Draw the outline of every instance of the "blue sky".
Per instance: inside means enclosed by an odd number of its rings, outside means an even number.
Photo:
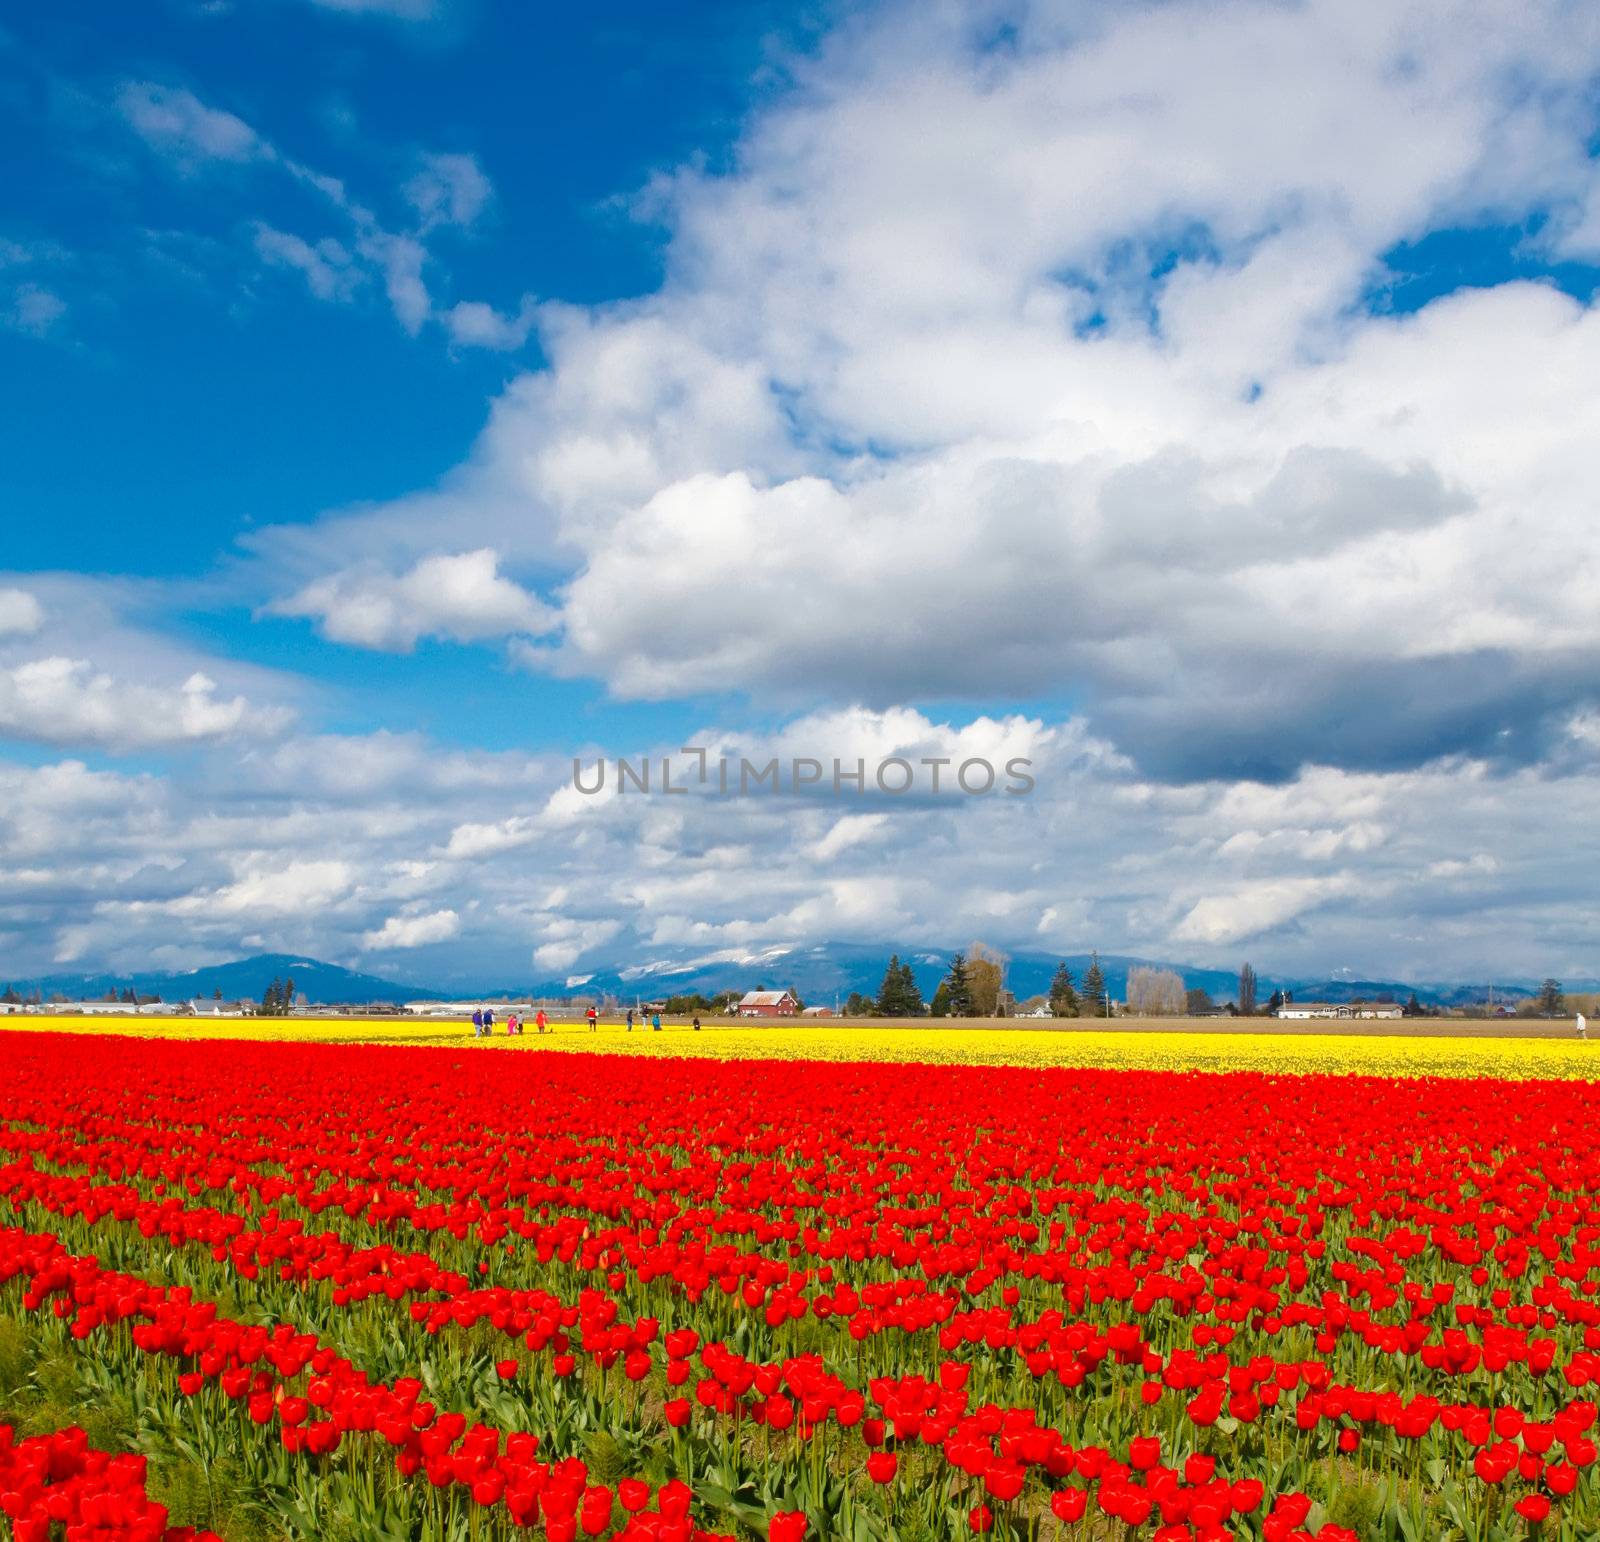
[[[251,595],[210,585],[254,526],[310,522],[331,508],[403,495],[450,472],[483,423],[489,401],[517,371],[539,365],[538,336],[512,354],[415,341],[395,326],[380,298],[345,309],[315,305],[290,277],[240,269],[241,226],[253,218],[292,224],[313,199],[264,175],[243,189],[150,152],[108,104],[129,77],[191,91],[311,163],[329,163],[394,206],[424,147],[473,155],[496,188],[484,225],[449,245],[451,279],[462,291],[514,306],[523,293],[585,305],[649,292],[661,284],[663,231],[626,207],[657,172],[684,162],[725,160],[746,112],[775,85],[787,54],[814,38],[825,10],[818,5],[706,4],[665,14],[659,6],[621,3],[584,16],[540,8],[396,7],[398,14],[355,14],[296,3],[212,7],[171,3],[141,16],[91,4],[14,19],[1,35],[9,88],[0,101],[7,141],[30,150],[7,194],[11,238],[61,250],[56,290],[72,309],[50,348],[19,329],[0,333],[0,422],[8,495],[25,514],[8,533],[6,561],[13,566],[204,580],[200,608],[169,621],[238,657],[313,673],[337,689],[335,727],[382,726],[394,670],[373,656],[308,656],[305,625],[251,623]],[[592,715],[605,692],[526,679],[479,688],[484,662],[444,652],[407,672],[407,689],[438,705],[438,730],[501,747],[525,738],[530,704],[551,716]],[[645,710],[624,719],[647,733],[663,715]]]
[[[1131,951],[1212,962],[1456,976],[1496,949],[1509,971],[1595,973],[1589,874],[1600,726],[1593,392],[1600,268],[1600,24],[1554,3],[1014,4],[515,7],[455,0],[173,0],[142,11],[72,4],[0,22],[0,134],[20,150],[0,210],[0,770],[14,811],[0,819],[13,893],[0,907],[0,971],[206,961],[277,945],[430,980],[525,968],[545,979],[644,956],[714,954],[826,939]],[[1042,769],[1028,806],[571,807],[571,756],[669,751],[689,741],[804,754],[1030,753]]]

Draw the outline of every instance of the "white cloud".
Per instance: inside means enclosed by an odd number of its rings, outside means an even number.
[[[886,831],[890,817],[882,813],[865,815],[845,815],[832,824],[825,835],[811,846],[809,855],[818,862],[830,861],[840,853],[854,846],[873,840]]]
[[[43,623],[44,614],[43,609],[35,595],[24,589],[0,587],[0,637],[31,634],[38,631]]]
[[[536,322],[535,302],[525,295],[515,314],[502,313],[486,301],[464,300],[437,307],[427,271],[436,265],[425,239],[444,227],[471,227],[492,197],[492,186],[472,154],[424,152],[402,191],[418,222],[414,230],[393,230],[350,194],[343,180],[282,153],[241,118],[202,103],[190,90],[130,81],[120,88],[116,105],[139,137],[186,173],[204,167],[269,163],[299,189],[314,191],[345,233],[308,239],[258,218],[251,223],[256,256],[270,265],[301,272],[312,295],[321,300],[350,300],[369,277],[380,283],[396,321],[412,337],[436,321],[455,347],[510,351],[522,346]],[[11,324],[41,333],[60,315],[61,301],[35,284],[19,288]],[[431,6],[400,2],[342,6],[423,18]],[[0,252],[0,266],[27,257],[27,249],[9,241]]]
[[[363,939],[363,947],[370,951],[409,949],[449,940],[459,934],[461,925],[458,913],[450,908],[433,912],[389,916],[380,929],[366,933]]]
[[[441,313],[439,319],[455,344],[508,351],[520,348],[526,341],[535,321],[535,308],[531,298],[525,296],[516,316],[506,316],[483,302],[460,302]]]
[[[421,555],[443,510],[513,564],[573,553],[557,641],[524,661],[646,699],[737,689],[782,702],[1022,697],[1072,690],[1118,744],[1167,777],[1290,773],[1302,762],[1411,766],[1443,751],[1531,758],[1594,687],[1582,660],[1600,644],[1591,490],[1600,474],[1600,311],[1543,285],[1511,284],[1440,298],[1415,315],[1373,314],[1364,297],[1385,285],[1384,254],[1436,228],[1523,223],[1588,207],[1597,179],[1588,151],[1600,18],[1554,3],[1319,1],[1284,8],[1232,1],[1083,10],[1068,28],[1037,7],[1009,12],[1015,46],[990,48],[962,11],[894,4],[853,20],[754,117],[725,174],[688,169],[661,180],[648,206],[673,232],[660,293],[589,310],[548,304],[536,316],[548,368],[516,381],[450,489],[325,525],[315,538],[369,556]],[[717,626],[660,629],[661,614],[716,614]],[[650,594],[651,606],[617,606],[616,594]]]
[[[621,922],[609,919],[588,920],[566,917],[546,916],[541,919],[540,930],[544,940],[533,949],[532,960],[535,967],[554,975],[564,974],[583,956],[615,938],[621,930]]]
[[[420,169],[404,188],[405,195],[417,213],[425,230],[439,224],[471,226],[492,196],[492,185],[472,154],[428,153],[422,156]]]
[[[124,118],[147,144],[189,169],[211,161],[241,163],[270,158],[273,152],[248,124],[231,113],[205,105],[191,91],[142,81],[125,82],[117,94],[117,105]]]
[[[244,696],[218,697],[216,681],[197,671],[176,687],[150,686],[99,672],[86,660],[52,655],[0,669],[0,734],[51,744],[90,745],[116,751],[182,746],[238,735],[268,736],[287,726],[291,715],[283,708],[253,706]]]
[[[256,252],[270,265],[300,271],[309,290],[316,298],[327,301],[343,301],[353,297],[364,277],[347,248],[337,240],[326,238],[312,244],[295,235],[258,222],[255,229]]]
[[[168,903],[165,910],[172,915],[218,914],[259,918],[292,915],[325,906],[342,897],[354,882],[354,872],[349,863],[337,860],[292,861],[283,867],[259,868],[247,872],[236,881],[214,891],[186,896]]]
[[[623,965],[679,967],[715,955],[750,961],[828,941],[934,951],[982,938],[1013,952],[1114,952],[1233,967],[1243,953],[1268,973],[1311,973],[1335,957],[1387,978],[1474,978],[1493,957],[1501,973],[1592,975],[1592,849],[1571,836],[1600,820],[1600,774],[1492,773],[1480,762],[1444,761],[1410,771],[1367,773],[1313,767],[1282,785],[1217,780],[1178,787],[1147,780],[1079,722],[992,719],[984,726],[907,714],[852,712],[796,721],[762,736],[703,727],[690,740],[757,760],[802,751],[853,757],[915,746],[946,752],[1021,747],[1035,762],[1036,789],[1029,797],[719,796],[713,783],[684,797],[582,797],[558,819],[541,812],[570,790],[571,762],[452,751],[400,736],[318,737],[185,759],[170,778],[93,772],[74,762],[40,768],[0,765],[0,847],[14,867],[50,870],[50,882],[14,886],[0,901],[15,973],[62,954],[119,968],[196,950],[209,960],[268,950],[350,959],[402,924],[454,910],[461,927],[432,958],[425,983],[516,978],[531,958],[539,979]],[[1325,840],[1314,832],[1356,830],[1381,827],[1384,839]]]
[[[1350,875],[1341,873],[1326,877],[1309,877],[1250,884],[1225,894],[1208,895],[1196,902],[1173,931],[1174,940],[1211,946],[1232,944],[1262,935],[1299,917],[1338,894],[1349,892],[1355,885]]]
[[[532,594],[498,573],[498,559],[492,549],[426,557],[400,576],[351,570],[312,582],[294,596],[269,608],[274,615],[316,618],[323,635],[333,640],[386,651],[410,651],[421,637],[436,636],[467,642],[547,631],[553,623],[551,611]]]
[[[67,303],[51,290],[35,283],[26,282],[14,288],[6,321],[13,329],[35,337],[45,337],[67,311]]]
[[[271,165],[324,208],[335,245],[289,236],[269,254],[338,298],[346,266],[416,335],[436,325],[453,346],[516,347],[536,326],[543,366],[509,383],[467,463],[426,493],[251,540],[290,612],[359,645],[406,650],[423,638],[506,639],[525,663],[643,698],[734,690],[786,720],[769,735],[706,727],[697,741],[750,754],[1030,756],[1038,788],[1016,800],[582,797],[565,762],[458,752],[403,734],[259,741],[241,721],[223,753],[185,757],[174,780],[0,767],[0,850],[55,879],[0,898],[0,923],[26,958],[62,951],[141,963],[164,949],[260,945],[350,957],[389,924],[455,907],[464,922],[449,959],[494,979],[534,958],[552,978],[626,959],[751,958],[820,941],[1116,950],[1301,971],[1334,957],[1398,975],[1474,974],[1490,956],[1532,974],[1593,971],[1593,842],[1600,804],[1593,488],[1600,477],[1600,309],[1545,282],[1484,285],[1388,315],[1385,253],[1439,230],[1539,228],[1518,265],[1595,250],[1594,98],[1600,13],[1547,0],[1303,0],[1177,0],[1158,6],[1007,7],[1004,47],[965,8],[892,4],[856,15],[759,104],[731,155],[664,175],[641,203],[670,233],[660,292],[590,307],[523,301],[515,314],[455,294],[443,256],[491,196],[475,164],[426,168],[409,229],[389,229],[338,179],[280,156],[239,120],[157,87],[124,103],[142,134],[182,166]],[[176,688],[131,711],[94,679],[182,680],[194,667],[42,588],[44,627],[0,656],[16,714],[15,668],[89,656],[35,683],[24,716],[82,744],[183,716]],[[944,721],[896,702],[1076,700],[1070,721],[1040,711]],[[210,714],[275,693],[219,663]],[[309,851],[338,868],[261,891]],[[568,567],[540,600],[512,577]]]
[[[527,845],[537,837],[539,826],[533,818],[526,816],[514,816],[494,823],[466,823],[458,825],[451,831],[442,855],[451,860],[469,860],[492,856]]]
[[[385,289],[396,318],[408,334],[416,337],[432,313],[432,302],[422,273],[428,254],[420,242],[412,237],[371,229],[360,239],[359,248],[363,255],[376,264],[382,273]]]

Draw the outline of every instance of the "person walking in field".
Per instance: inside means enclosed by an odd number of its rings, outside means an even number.
[[[484,1012],[484,1021],[483,1032],[485,1037],[492,1037],[494,1022],[494,1014],[492,1008],[486,1008]]]
[[[1586,1042],[1587,1038],[1587,1020],[1583,1013],[1580,1012],[1576,1014],[1576,1030],[1579,1038]]]
[[[536,1023],[537,1033],[542,1036],[546,1032],[547,1022],[546,1014],[542,1006],[538,1011],[536,1017]]]
[[[596,1006],[590,1005],[586,1014],[590,1032],[596,1032],[598,1016]]]
[[[659,1011],[653,1011],[651,1018],[652,1031],[657,1032],[661,1032],[661,1023]]]
[[[701,1031],[701,1024],[699,1016],[697,1014],[693,1017],[692,1024],[692,1030],[696,1032]]]
[[[520,1033],[521,1029],[517,1014],[513,1011],[508,1014],[506,1031],[508,1036],[516,1035]]]
[[[628,1008],[626,1015],[626,1029],[630,1034],[633,1030],[634,1024],[634,1009]]]
[[[481,1008],[475,1008],[472,1016],[473,1032],[475,1037],[482,1036],[483,1030],[483,1013]]]

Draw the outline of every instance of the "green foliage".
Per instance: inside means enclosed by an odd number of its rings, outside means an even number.
[[[1361,1537],[1381,1535],[1381,1520],[1390,1507],[1390,1486],[1384,1481],[1358,1478],[1345,1473],[1344,1480],[1334,1492],[1326,1510],[1329,1522],[1350,1529]]]
[[[909,964],[902,964],[897,955],[891,955],[875,1004],[876,1015],[890,1017],[921,1016],[924,1010],[923,1000]]]
[[[1096,951],[1091,956],[1091,963],[1084,976],[1083,993],[1087,1015],[1095,1017],[1103,1017],[1107,1015],[1106,1000],[1106,982]]]
[[[945,1016],[972,1016],[974,1012],[973,993],[965,953],[958,952],[953,957],[946,977],[941,987],[945,996]]]
[[[1054,1015],[1062,1017],[1074,1017],[1079,1015],[1080,1002],[1073,975],[1067,964],[1063,961],[1059,966],[1051,982],[1049,993],[1050,1009]]]

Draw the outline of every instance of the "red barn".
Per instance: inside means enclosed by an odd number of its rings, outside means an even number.
[[[800,1011],[800,1003],[791,991],[747,991],[736,1006],[737,1014],[742,1017],[792,1017]]]

